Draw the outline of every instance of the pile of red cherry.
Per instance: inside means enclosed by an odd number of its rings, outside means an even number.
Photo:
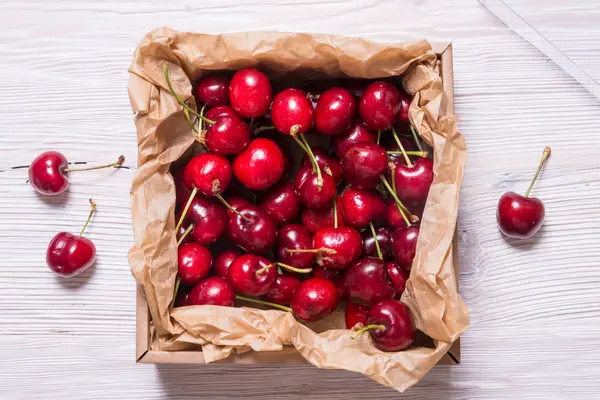
[[[404,290],[415,252],[419,231],[418,222],[433,179],[433,165],[407,118],[411,97],[389,81],[351,80],[342,85],[306,92],[297,88],[284,88],[275,95],[268,77],[257,69],[243,69],[232,75],[217,73],[201,78],[194,88],[200,111],[194,110],[174,93],[166,66],[165,78],[204,150],[173,171],[177,192],[178,276],[173,306],[206,305],[234,306],[235,300],[259,303],[288,311],[301,321],[316,321],[331,313],[346,298],[346,325],[358,334],[368,331],[377,347],[385,351],[401,351],[413,341],[414,327],[409,309],[397,300]],[[290,146],[296,146],[306,154],[295,169]],[[309,137],[329,143],[329,153],[312,145]]]

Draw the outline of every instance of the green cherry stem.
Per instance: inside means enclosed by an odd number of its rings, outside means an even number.
[[[122,155],[120,155],[117,161],[116,161],[112,163],[98,166],[81,168],[67,168],[62,171],[66,173],[71,172],[75,172],[86,171],[95,170],[113,167],[117,166],[121,166],[125,160],[125,157]]]
[[[255,128],[252,130],[253,134],[257,134],[263,131],[266,131],[275,129],[276,128],[272,125],[267,125],[269,126],[263,126]]]
[[[388,154],[403,154],[415,156],[426,157],[428,156],[428,152],[426,151],[407,151],[403,153],[404,152],[398,151],[387,151]]]
[[[313,165],[315,169],[316,167],[317,179],[317,186],[318,188],[322,188],[323,184],[323,180],[321,170],[319,166],[315,156],[304,134],[302,133],[299,135],[303,142],[308,152],[309,157],[313,160]]]
[[[404,210],[406,208],[402,203],[397,196],[395,192],[391,187],[384,176],[380,176],[383,183],[396,202],[398,209],[400,213],[408,227],[412,226],[410,221],[407,216]]]
[[[262,275],[265,272],[269,269],[274,266],[276,266],[276,263],[272,263],[268,265],[259,269],[255,272],[256,276]]]
[[[415,130],[412,125],[410,125],[410,129],[413,136],[415,142],[417,146],[420,151],[423,151],[419,138]]]
[[[166,82],[170,92],[175,98],[176,100],[183,108],[188,110],[188,112],[200,118],[204,121],[208,123],[214,124],[216,122],[206,118],[190,107],[178,96],[173,87],[170,78],[169,73],[169,69],[168,64],[165,64],[164,69],[163,69]]]
[[[93,199],[89,199],[89,200],[91,207],[89,214],[80,232],[79,236],[83,236],[83,234],[89,223],[96,209],[96,204],[94,200]]]
[[[541,170],[551,153],[551,149],[550,147],[546,147],[543,152],[543,154],[535,174],[526,192],[525,193],[525,197],[529,197],[529,195],[541,171]]]
[[[370,228],[375,244],[376,249],[378,256],[379,259],[383,260],[383,256],[381,251],[374,226],[372,222],[369,223]]]
[[[236,299],[244,301],[249,302],[265,305],[283,310],[283,311],[292,312],[292,308],[281,305],[256,299],[238,295],[236,295]]]
[[[169,306],[170,310],[171,309],[174,307],[178,290],[180,286],[180,283],[181,281],[179,276],[177,276],[174,288],[174,291],[172,300]]]
[[[198,190],[195,186],[194,188],[190,194],[189,198],[177,223],[175,228],[175,232],[177,232],[183,222],[188,211],[194,198],[198,191]]]
[[[193,230],[195,226],[194,224],[190,224],[186,230],[184,232],[179,239],[177,243],[177,246],[181,245],[181,244],[187,235]]]
[[[379,146],[380,142],[381,134],[381,130],[378,130],[377,135],[377,137],[376,144],[378,144]]]
[[[408,167],[413,167],[413,165],[408,156],[399,138],[393,125],[391,126],[392,134],[405,159],[406,163]]]
[[[371,324],[373,325],[368,325],[360,329],[353,334],[352,339],[355,339],[363,333],[370,330],[375,329],[383,331],[385,330],[385,326],[383,325],[379,325]]]
[[[336,229],[338,228],[338,224],[337,207],[337,193],[333,200],[333,204],[334,222],[334,229]]]
[[[277,262],[276,264],[282,268],[283,268],[289,271],[299,273],[308,273],[312,272],[312,269],[311,268],[307,268],[303,269],[297,268],[283,263]]]
[[[243,215],[229,204],[223,197],[220,193],[214,193],[214,196],[222,202],[225,206],[228,209],[234,213],[238,215],[244,220],[249,223],[250,222],[251,222],[250,218],[247,217]]]

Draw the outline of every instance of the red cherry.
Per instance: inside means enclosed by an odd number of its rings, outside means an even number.
[[[277,233],[277,228],[270,216],[259,207],[250,205],[241,207],[236,210],[240,213],[230,217],[227,225],[229,234],[233,242],[249,253],[258,254],[262,254],[269,250],[273,245],[275,241]]]
[[[376,229],[376,235],[377,241],[379,245],[380,250],[384,259],[388,259],[392,256],[391,245],[391,234],[390,230],[384,227],[380,227]],[[375,243],[375,239],[373,236],[371,231],[367,229],[362,233],[363,241],[363,252],[365,256],[371,256],[376,257],[377,253]]]
[[[383,217],[383,213],[386,207],[382,197],[378,192],[356,188],[351,186],[345,190],[341,197],[339,205],[343,212],[345,223],[356,228],[363,228],[374,222],[379,222]]]
[[[434,177],[433,170],[433,163],[431,159],[425,158],[418,158],[412,166],[397,165],[394,170],[396,183],[396,194],[401,201],[410,202],[424,201],[427,197]]]
[[[229,99],[234,110],[243,117],[250,118],[257,118],[263,115],[268,111],[272,96],[272,89],[268,77],[263,73],[255,69],[242,69],[234,74],[229,85]]]
[[[216,121],[218,118],[226,116],[238,117],[238,116],[233,109],[229,106],[225,105],[220,105],[222,106],[218,106],[210,108],[205,115],[205,118],[209,120]]]
[[[410,270],[413,260],[416,254],[416,248],[419,231],[418,227],[412,226],[410,227],[398,229],[392,233],[392,251],[395,259],[399,266],[408,270]]]
[[[341,134],[350,127],[352,121],[356,114],[357,103],[355,98],[348,90],[338,87],[333,87],[322,93],[319,97],[315,111],[315,124],[318,131],[323,134],[329,136],[336,136]]]
[[[313,152],[317,161],[317,163],[322,170],[332,176],[336,184],[339,184],[342,179],[341,162],[340,160],[334,157],[327,156],[327,154],[323,150],[317,149],[313,149]],[[304,167],[312,167],[312,164],[307,154],[305,154],[301,160],[300,166]]]
[[[305,209],[301,215],[302,224],[313,234],[319,230],[319,229],[328,227],[332,229],[335,225],[334,222],[333,206],[329,206],[324,208],[314,209]],[[344,221],[341,207],[337,207],[337,226],[344,226]],[[338,205],[341,201],[338,196]]]
[[[400,107],[397,114],[397,118],[398,122],[406,124],[410,123],[409,115],[409,111],[411,100],[412,102],[412,97],[407,93],[403,90],[399,90],[400,98]]]
[[[188,189],[192,190],[196,189],[206,196],[211,196],[221,193],[227,189],[232,177],[232,173],[231,166],[225,157],[219,155],[207,153],[203,153],[195,156],[189,161],[184,170],[184,182]]]
[[[387,139],[384,147],[386,151],[395,153],[388,153],[388,159],[396,165],[407,165],[404,157],[396,141],[392,138],[393,139]],[[403,147],[405,151],[409,152],[418,151],[418,147],[415,145],[413,141],[403,136],[399,136],[398,138]],[[409,159],[413,161],[417,160],[419,156],[412,155],[408,155]]]
[[[309,208],[321,208],[330,204],[333,200],[336,194],[336,184],[332,176],[326,174],[322,174],[322,184],[319,188],[319,176],[314,172],[312,167],[308,166],[299,168],[294,181],[294,185],[298,200],[305,206]]]
[[[389,83],[381,81],[376,81],[369,85],[365,90],[359,102],[359,112],[362,122],[368,127],[374,130],[386,130],[391,127],[395,119],[400,106],[400,95],[396,87]]]
[[[387,271],[390,278],[393,286],[396,292],[396,296],[400,297],[404,291],[406,286],[406,283],[409,277],[409,275],[405,269],[399,267],[397,263],[391,262],[387,262],[386,265]]]
[[[206,131],[201,134],[200,142],[204,143],[208,150],[216,154],[223,155],[232,155],[240,153],[247,146],[250,141],[251,137],[250,129],[246,123],[236,116],[227,115],[217,118],[214,124],[210,125]]]
[[[290,88],[282,91],[278,93],[273,101],[271,112],[272,120],[273,124],[279,132],[287,135],[290,134],[294,135],[303,133],[309,131],[313,125],[313,107],[305,92],[301,90]]]
[[[254,296],[260,296],[268,292],[269,289],[277,278],[277,270],[274,263],[265,258],[249,254],[245,254],[236,258],[230,266],[228,276],[231,283],[237,292],[245,295]]]
[[[230,307],[234,305],[235,299],[235,292],[230,282],[222,277],[212,276],[201,281],[195,286],[191,290],[188,295],[188,305],[213,305]]]
[[[31,164],[28,171],[29,177],[29,181],[33,188],[39,193],[45,195],[55,195],[64,192],[69,186],[69,181],[66,175],[69,172],[91,170],[119,166],[124,162],[124,157],[120,156],[117,162],[105,165],[95,167],[73,168],[68,168],[68,162],[65,156],[58,152],[54,151],[48,151],[39,155]]]
[[[246,186],[254,190],[263,190],[268,188],[278,182],[283,177],[285,163],[282,152],[275,142],[268,139],[261,138],[252,140],[244,151],[237,155],[233,163],[233,171],[237,179]]]
[[[282,182],[270,189],[259,198],[258,202],[259,206],[269,214],[277,225],[283,225],[291,222],[297,218],[300,212],[300,205],[293,184],[286,182]]]
[[[327,279],[319,278],[310,278],[299,285],[296,289],[291,301],[291,307],[295,316],[304,321],[311,322],[316,321],[330,314],[336,307],[339,300],[338,291],[335,285]]]
[[[184,221],[177,231],[176,234],[176,238],[180,244],[192,242],[193,240],[193,236],[188,233],[190,232],[186,233],[188,229],[192,229],[193,231],[193,226],[190,228],[191,223],[189,219],[190,218],[185,218]],[[178,221],[180,217],[180,213],[176,213],[176,221]],[[183,235],[183,239],[181,239],[182,237]]]
[[[372,306],[368,312],[367,321],[367,326],[357,332],[358,335],[368,330],[375,346],[382,351],[399,351],[409,346],[414,341],[415,330],[410,311],[406,305],[395,300],[389,299],[378,303]]]
[[[355,121],[343,135],[334,138],[333,143],[333,148],[338,158],[342,159],[346,150],[352,145],[358,143],[376,143],[377,139],[377,134],[370,130],[363,124],[359,121]]]
[[[347,329],[351,329],[360,323],[362,327],[366,324],[369,307],[365,305],[356,302],[348,301],[345,311],[345,323]]]
[[[194,285],[207,276],[210,271],[212,264],[212,256],[208,248],[196,243],[187,243],[181,245],[178,249],[178,273],[180,278],[183,283],[190,286]]]
[[[191,233],[194,240],[200,244],[207,245],[211,244],[218,240],[225,231],[227,220],[227,211],[219,202],[213,199],[202,196],[197,196],[192,201],[186,217],[190,222],[194,224],[194,228]]]
[[[294,294],[297,288],[301,284],[300,280],[296,277],[287,273],[282,275],[278,275],[271,287],[269,289],[265,296],[268,301],[278,304],[285,305],[289,305]]]
[[[253,206],[252,202],[251,202],[244,198],[240,196],[233,195],[229,195],[225,197],[225,201],[228,203],[231,208],[227,208],[227,214],[229,218],[231,218],[237,213],[234,211],[241,207],[249,206]]]
[[[499,200],[497,210],[497,221],[500,230],[505,236],[521,239],[531,238],[541,228],[545,215],[545,208],[543,203],[539,198],[528,197],[537,179],[542,168],[551,152],[550,148],[546,147],[535,175],[530,184],[524,196],[513,192],[508,192],[502,195]]]
[[[306,227],[298,224],[290,224],[284,226],[279,230],[276,249],[275,251],[276,257],[281,263],[286,264],[299,269],[306,269],[312,267],[315,258],[314,253],[306,252],[290,252],[290,250],[304,250],[312,248],[312,236]]]
[[[225,250],[215,257],[214,262],[214,271],[216,275],[224,278],[228,278],[228,274],[229,268],[231,264],[237,257],[241,255],[241,252],[235,249],[231,249],[229,250]]]
[[[371,305],[383,300],[393,298],[396,292],[388,274],[386,263],[382,259],[371,257],[365,257],[349,268],[345,275],[345,282],[349,291],[350,298],[365,304]]]
[[[402,216],[397,204],[393,201],[390,201],[386,206],[386,223],[390,228],[395,229],[407,227],[406,222]]]
[[[229,82],[230,80],[228,76],[220,74],[215,74],[213,75],[209,75],[202,78],[197,82],[195,89],[195,93],[200,102],[212,107],[213,106],[221,106],[229,103]]]
[[[317,231],[313,238],[313,247],[318,253],[317,261],[319,265],[329,269],[344,270],[356,261],[362,252],[362,239],[358,231],[350,227],[338,227],[336,228],[322,228]]]
[[[185,285],[180,285],[178,289],[176,297],[174,303],[174,308],[184,307],[189,305],[188,298],[188,294],[189,294],[188,290],[183,286]]]
[[[380,177],[387,169],[388,163],[387,154],[383,147],[373,143],[363,143],[354,144],[347,148],[341,161],[342,174],[347,179],[349,183],[357,187],[368,189],[374,188],[380,183]]]
[[[96,206],[94,202],[90,198],[90,203],[92,207],[89,215],[79,235],[75,235],[67,232],[61,232],[55,235],[48,245],[46,256],[46,262],[51,271],[62,277],[71,277],[80,274],[90,267],[94,262],[96,257],[96,249],[92,241],[82,236],[95,210]]]

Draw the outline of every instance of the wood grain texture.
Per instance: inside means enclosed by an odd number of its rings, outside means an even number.
[[[107,0],[100,2],[3,0],[0,4],[0,116],[0,294],[0,399],[208,398],[318,399],[399,398],[397,393],[352,373],[318,370],[310,366],[256,367],[223,365],[189,366],[135,365],[135,287],[126,259],[131,242],[129,190],[134,168],[73,174],[72,186],[67,195],[49,199],[37,197],[26,182],[26,170],[9,168],[28,164],[40,151],[53,148],[64,152],[70,161],[107,162],[125,153],[127,166],[136,167],[136,138],[126,90],[128,67],[133,50],[146,31],[161,26],[212,33],[247,30],[309,31],[360,36],[389,43],[418,38],[454,42],[456,110],[470,150],[460,210],[459,229],[462,292],[471,311],[472,325],[462,338],[462,365],[438,367],[402,397],[409,399],[598,399],[600,373],[596,352],[600,335],[600,178],[597,152],[600,147],[600,104],[570,77],[489,14],[476,0],[445,1],[343,0],[251,0],[157,1]],[[596,1],[514,0],[509,2],[594,77],[600,77],[600,10]],[[502,238],[495,225],[495,203],[504,190],[524,191],[545,145],[553,146],[553,155],[534,191],[547,203],[547,222],[537,238],[517,243]],[[98,212],[87,231],[98,247],[98,263],[87,275],[62,282],[47,271],[44,260],[45,245],[58,230],[78,230],[86,215],[90,196],[98,202]]]

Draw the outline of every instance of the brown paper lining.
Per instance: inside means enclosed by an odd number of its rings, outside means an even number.
[[[466,146],[463,136],[457,131],[455,115],[445,115],[445,100],[436,57],[426,41],[397,45],[382,45],[360,39],[335,36],[259,32],[216,35],[182,33],[162,27],[148,34],[136,49],[130,70],[129,91],[138,137],[138,170],[131,189],[133,224],[135,242],[129,254],[132,273],[145,292],[152,319],[152,349],[162,351],[201,349],[207,362],[223,359],[233,353],[280,351],[286,346],[293,345],[301,355],[317,367],[345,369],[362,373],[378,382],[402,391],[419,381],[440,359],[469,324],[468,312],[458,292],[452,256],[452,241],[456,224],[459,193],[466,157]],[[177,247],[174,232],[175,189],[169,168],[195,141],[179,105],[167,89],[162,72],[164,63],[168,63],[173,85],[180,97],[193,103],[192,84],[205,70],[234,69],[256,66],[276,78],[297,74],[311,78],[337,77],[380,78],[404,74],[403,87],[415,96],[410,109],[411,121],[425,141],[433,147],[435,176],[423,216],[415,261],[402,300],[412,309],[417,327],[433,340],[434,347],[415,346],[405,351],[394,353],[382,352],[373,347],[368,334],[352,340],[348,330],[341,329],[339,312],[315,326],[316,331],[296,321],[291,314],[280,311],[210,306],[184,307],[169,311],[176,274]]]

